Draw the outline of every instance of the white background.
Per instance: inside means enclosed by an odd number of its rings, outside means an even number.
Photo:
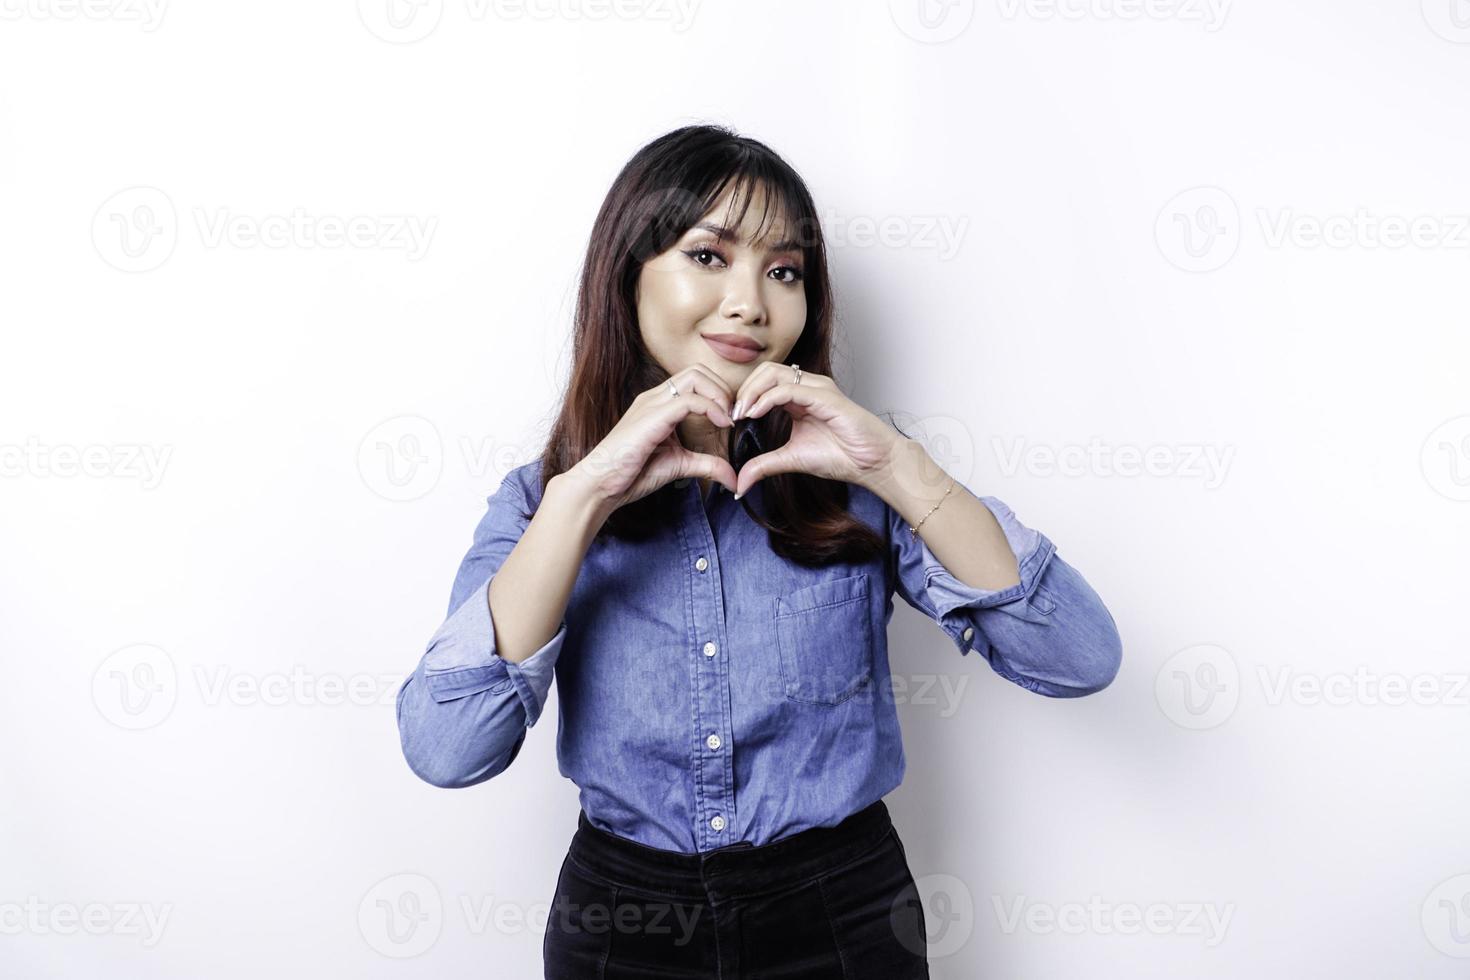
[[[568,365],[570,308],[592,218],[614,175],[639,145],[685,122],[725,122],[781,151],[810,183],[832,244],[844,389],[871,410],[905,413],[949,470],[1047,534],[1108,602],[1124,638],[1122,673],[1097,697],[1053,702],[1006,683],[901,602],[889,634],[895,672],[939,679],[939,690],[901,705],[909,774],[889,802],[928,906],[935,978],[1463,977],[1470,948],[1465,598],[1470,547],[1469,196],[1470,7],[1461,0],[1224,3],[1187,0],[800,3],[631,2],[611,7],[432,0],[391,22],[384,2],[211,4],[0,0],[0,554],[0,794],[0,973],[23,978],[540,977],[541,921],[578,812],[575,788],[556,774],[553,703],[506,774],[458,793],[420,783],[401,759],[391,697],[445,614],[451,580],[488,496],[508,469],[536,456]]]

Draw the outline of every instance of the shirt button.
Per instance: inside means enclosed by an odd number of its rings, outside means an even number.
[[[725,826],[725,821],[723,817],[719,815],[714,815],[710,821],[710,826],[716,831],[721,831]]]
[[[711,734],[706,738],[706,743],[711,750],[715,750],[719,749],[722,743],[718,734]]]
[[[701,572],[705,571],[708,567],[709,563],[705,557],[700,556],[695,563],[697,570]]]
[[[969,641],[973,638],[974,631],[973,627],[967,627],[962,633],[962,637],[965,641]]]
[[[703,647],[703,651],[706,657],[713,657],[717,651],[717,647],[715,643],[711,641],[707,641]]]

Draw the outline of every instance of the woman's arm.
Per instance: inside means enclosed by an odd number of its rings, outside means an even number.
[[[530,492],[512,471],[489,501],[451,590],[449,614],[397,696],[397,716],[402,748],[410,769],[430,784],[447,788],[467,787],[494,777],[511,764],[545,703],[565,634],[564,618],[571,591],[593,537],[606,517],[605,506],[569,473],[553,477],[532,517],[528,518]]]
[[[899,438],[890,465],[864,479],[865,486],[883,499],[910,526],[921,524],[918,535],[951,574],[974,589],[1002,590],[1020,583],[1018,563],[1000,525],[988,507],[958,484],[945,496],[952,479],[914,439]]]
[[[487,594],[499,657],[518,664],[539,650],[557,632],[587,550],[607,515],[603,501],[569,472],[551,478],[540,506],[518,543],[489,582]]]
[[[1116,677],[1121,661],[1121,640],[1111,613],[1083,576],[1056,554],[1056,548],[1045,535],[1022,524],[1004,503],[993,497],[977,498],[960,482],[945,496],[952,480],[914,440],[901,439],[887,465],[863,480],[862,485],[884,500],[895,573],[895,588],[910,605],[934,619],[964,653],[980,650],[997,673],[1024,688],[1049,697],[1077,697],[1101,691]],[[908,530],[923,518],[916,537]]]

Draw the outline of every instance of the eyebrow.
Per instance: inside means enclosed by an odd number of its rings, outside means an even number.
[[[733,241],[738,237],[733,231],[717,224],[706,222],[702,222],[693,227],[708,231],[716,235],[720,240]],[[767,253],[801,249],[800,243],[794,240],[787,239],[776,242],[767,248]]]

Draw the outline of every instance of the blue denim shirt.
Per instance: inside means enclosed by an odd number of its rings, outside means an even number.
[[[1122,646],[1112,615],[1082,576],[1060,558],[1048,537],[1022,523],[995,497],[980,497],[998,520],[1018,561],[1020,584],[1001,590],[973,589],[949,573],[898,513],[867,489],[850,484],[850,512],[886,538],[888,550],[870,561],[806,569],[772,552],[764,531],[719,484],[706,497],[695,479],[683,481],[678,512],[650,539],[634,543],[601,536],[590,546],[556,635],[520,664],[498,657],[486,586],[518,541],[540,497],[538,459],[511,471],[491,498],[453,583],[447,617],[396,697],[401,746],[411,771],[437,787],[467,787],[492,778],[513,763],[557,680],[559,771],[579,787],[581,804],[594,826],[652,847],[685,852],[707,851],[744,840],[759,846],[813,826],[831,826],[899,786],[906,767],[887,646],[894,592],[938,624],[963,656],[975,650],[1004,678],[1041,695],[1061,698],[1091,694],[1109,685],[1119,667]]]

